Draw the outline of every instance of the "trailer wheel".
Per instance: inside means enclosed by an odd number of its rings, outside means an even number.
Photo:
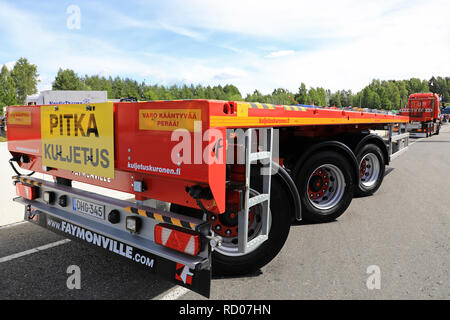
[[[359,183],[356,189],[356,194],[359,196],[366,196],[371,195],[376,192],[381,185],[384,178],[385,168],[385,163],[383,155],[381,149],[377,146],[373,144],[367,144],[358,152],[357,157],[358,162],[360,167],[360,176]]]
[[[279,252],[282,248],[288,236],[292,219],[292,213],[293,207],[292,198],[289,193],[290,189],[282,179],[277,175],[272,175],[269,220],[270,231],[268,239],[253,250],[244,254],[237,253],[237,239],[236,234],[231,234],[229,238],[224,235],[222,246],[215,249],[212,254],[212,270],[215,275],[240,275],[254,272],[270,262]],[[258,206],[255,206],[253,211],[249,213],[249,240],[257,236],[260,230],[258,214]],[[258,194],[253,191],[253,195]],[[235,222],[237,225],[237,218]]]
[[[342,155],[336,152],[330,151],[321,151],[312,156],[302,164],[296,177],[296,181],[303,207],[303,219],[309,222],[327,222],[332,221],[344,213],[344,212],[350,204],[355,190],[354,173],[354,169],[348,160]]]
[[[237,253],[237,228],[238,220],[236,212],[228,212],[208,218],[212,225],[212,229],[222,236],[223,240],[222,246],[214,249],[212,253],[212,270],[215,275],[227,276],[234,275],[241,275],[254,272],[270,262],[279,252],[283,246],[288,236],[295,209],[294,198],[291,194],[292,190],[279,174],[272,175],[269,220],[270,231],[268,239],[253,250],[244,254]],[[256,205],[253,210],[249,212],[249,240],[257,236],[261,229],[261,222],[258,213],[259,209]],[[203,213],[199,210],[172,204],[170,211],[202,219]],[[259,193],[256,187],[252,185],[256,189],[251,189],[251,196],[255,196]]]

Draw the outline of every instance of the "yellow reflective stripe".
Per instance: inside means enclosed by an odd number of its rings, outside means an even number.
[[[154,216],[155,219],[161,222],[164,222],[162,215],[158,214],[155,213]]]
[[[138,209],[138,214],[145,217],[147,216],[146,211],[141,209]]]
[[[271,104],[266,104],[258,103],[254,102],[256,103],[248,103],[249,107],[255,109],[261,109],[272,110],[276,109],[275,105]],[[238,103],[239,106],[239,104],[243,105],[245,103]]]
[[[180,220],[175,218],[172,218],[171,220],[173,224],[180,227],[182,226]]]
[[[251,107],[250,103],[237,103],[237,116],[240,117],[247,117],[248,115],[248,108]]]
[[[284,106],[285,110],[292,111],[307,111],[307,108],[306,107],[298,106]]]

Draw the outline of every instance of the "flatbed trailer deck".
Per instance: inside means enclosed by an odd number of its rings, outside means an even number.
[[[409,117],[304,106],[291,106],[216,100],[179,100],[169,101],[106,103],[79,105],[15,106],[7,108],[8,148],[12,156],[11,162],[18,164],[21,168],[54,176],[54,184],[18,173],[13,179],[19,197],[14,200],[26,205],[25,219],[39,224],[60,233],[92,243],[136,261],[136,252],[147,262],[152,261],[150,268],[171,281],[208,296],[211,271],[224,274],[240,274],[250,272],[270,262],[285,243],[292,219],[325,222],[338,218],[349,205],[355,193],[368,196],[380,187],[389,158],[389,152],[384,141],[368,130],[395,124],[408,123]],[[71,181],[78,181],[134,194],[136,202],[124,202],[73,188]]]

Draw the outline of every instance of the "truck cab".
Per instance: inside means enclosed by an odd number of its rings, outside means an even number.
[[[441,114],[440,108],[439,95],[435,93],[416,93],[410,95],[406,107],[400,110],[400,115],[409,116],[410,122],[408,126],[410,130],[410,137],[427,137],[439,133]]]

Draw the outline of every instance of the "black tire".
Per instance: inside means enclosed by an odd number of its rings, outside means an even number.
[[[440,129],[441,125],[439,124],[438,123],[437,129],[435,134],[438,135],[439,135],[440,131]]]
[[[286,184],[278,175],[273,175],[271,183],[271,196],[270,200],[271,216],[271,225],[268,239],[259,247],[250,253],[240,256],[231,256],[225,255],[216,250],[212,254],[212,269],[214,275],[219,275],[232,276],[253,273],[270,262],[279,252],[282,248],[288,236],[292,220],[293,208],[292,198],[289,193],[291,192]]]
[[[302,203],[302,210],[303,220],[310,222],[316,222],[320,223],[333,221],[344,213],[352,201],[355,189],[355,169],[349,160],[340,153],[332,151],[322,151],[313,155],[303,163],[299,168],[295,179]],[[339,175],[340,179],[334,178],[334,173],[329,171],[329,180],[330,184],[327,189],[322,198],[325,201],[332,201],[324,198],[329,194],[331,199],[335,198],[335,204],[331,203],[329,208],[325,207],[321,208],[314,200],[310,200],[310,196],[314,196],[314,191],[311,190],[313,175],[321,168],[331,168],[339,170],[335,172]],[[337,195],[332,196],[331,191],[335,191]],[[331,185],[335,181],[337,182],[335,186]],[[338,180],[345,182],[340,184]],[[332,190],[330,189],[336,186],[337,188]],[[342,190],[339,193],[337,189]]]
[[[367,144],[359,150],[356,156],[360,167],[360,173],[361,171],[361,163],[363,159],[369,155],[375,156],[378,162],[379,170],[373,172],[373,177],[370,178],[371,182],[366,183],[360,174],[360,179],[358,184],[356,188],[356,195],[362,197],[371,195],[377,191],[381,185],[384,178],[385,170],[385,160],[382,152],[380,148],[374,144]],[[372,168],[368,168],[369,171]]]

